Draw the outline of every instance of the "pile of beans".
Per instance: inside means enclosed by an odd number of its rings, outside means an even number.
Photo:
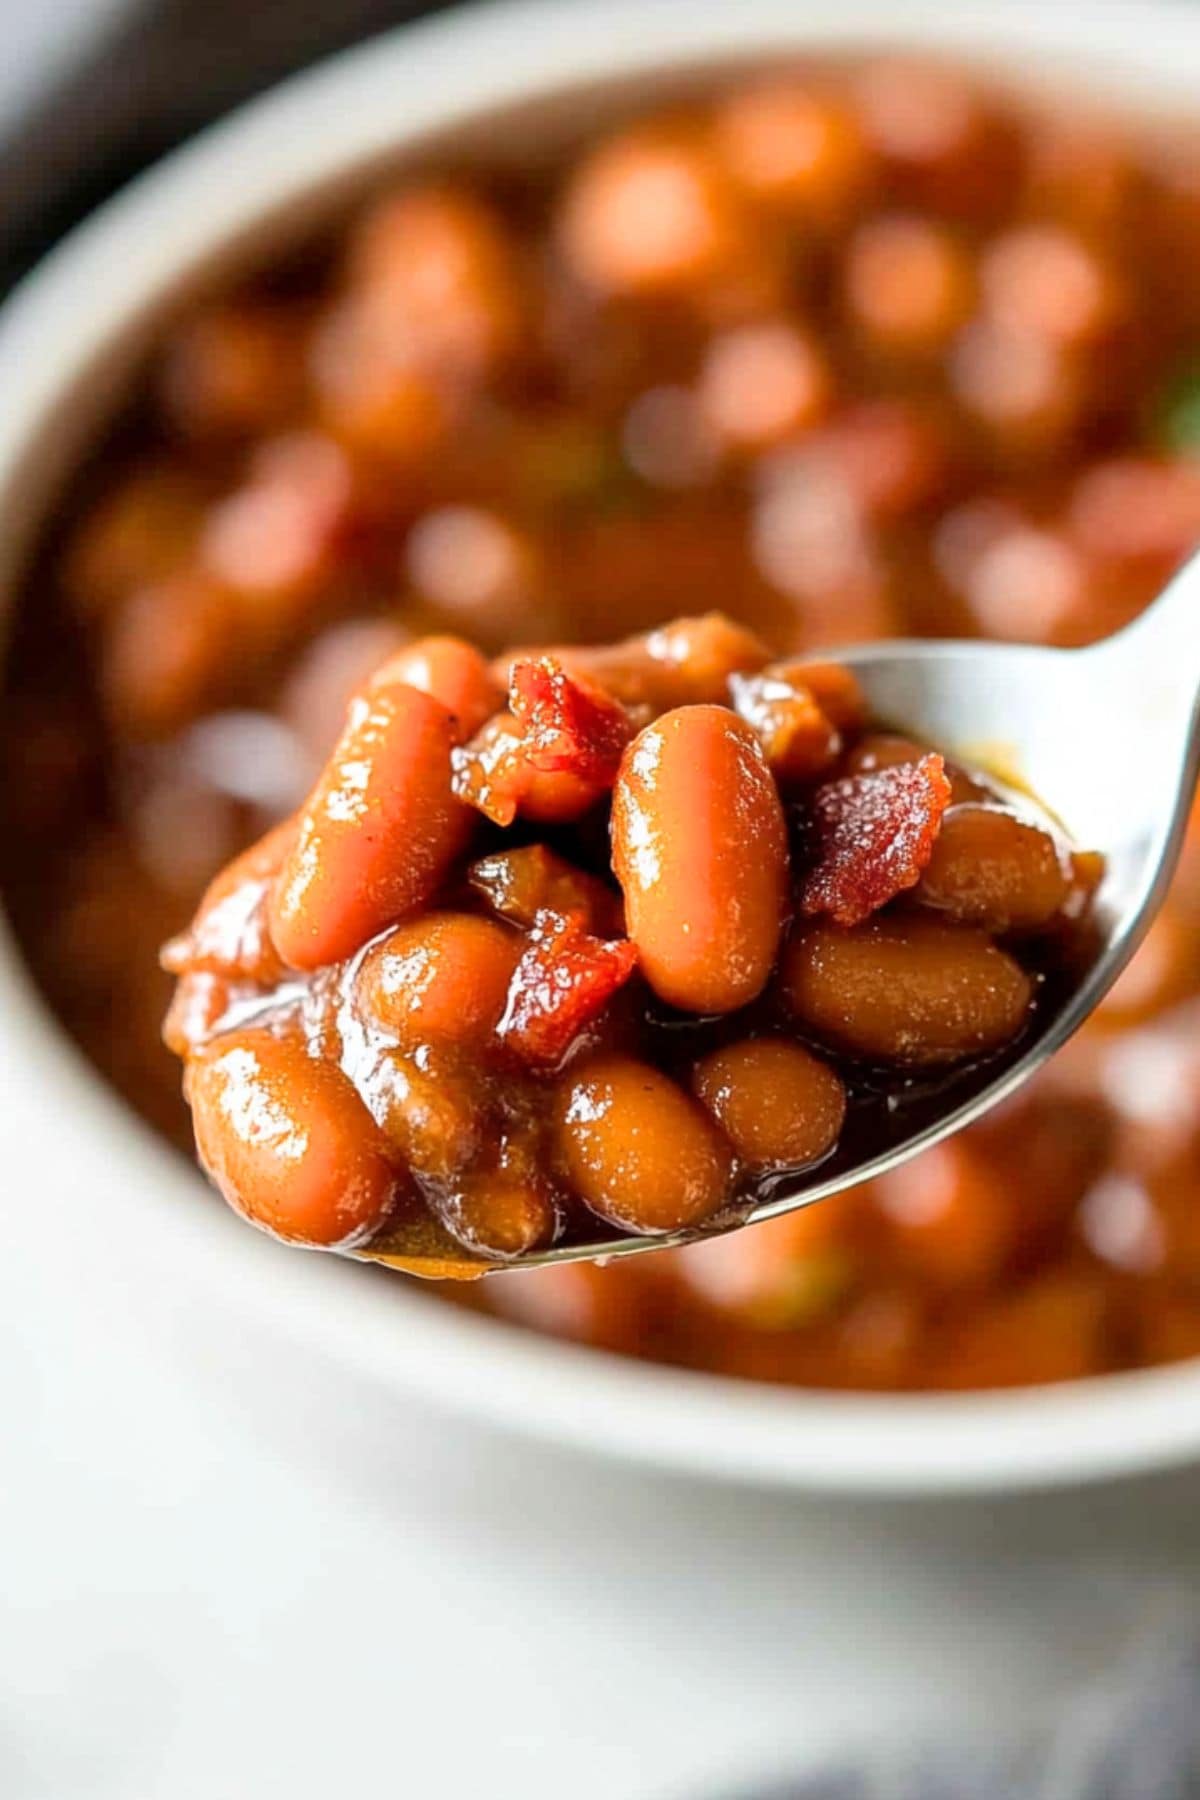
[[[915,1073],[926,1109],[949,1076],[1014,1044],[1031,1023],[1041,971],[1065,972],[1078,954],[1097,869],[941,757],[894,734],[871,733],[853,676],[838,664],[777,663],[748,631],[712,614],[606,648],[519,654],[494,671],[464,639],[420,639],[380,665],[351,703],[344,730],[304,807],[218,875],[189,930],[166,948],[165,963],[180,979],[166,1036],[184,1058],[200,1159],[237,1210],[289,1241],[348,1249],[383,1243],[394,1258],[452,1273],[442,1234],[482,1256],[510,1258],[600,1229],[653,1235],[702,1226],[761,1195],[769,1179],[815,1166],[839,1145],[850,1164],[905,1127]]]
[[[1138,611],[1200,536],[1200,164],[1194,137],[988,90],[948,66],[887,61],[775,69],[626,122],[531,173],[447,166],[395,181],[319,242],[195,303],[166,330],[125,410],[64,495],[28,577],[8,656],[0,721],[0,881],[26,957],[53,1007],[103,1075],[162,1132],[191,1147],[176,1060],[159,1041],[173,980],[153,960],[230,859],[302,806],[370,670],[429,636],[464,638],[490,658],[511,645],[616,643],[680,615],[728,614],[786,663],[818,659],[823,646],[896,633],[979,634],[1072,645],[1105,634]],[[1011,1112],[892,1177],[787,1221],[605,1270],[549,1269],[474,1285],[468,1303],[611,1349],[781,1382],[910,1389],[1058,1379],[1200,1354],[1200,1070],[1191,1051],[1200,992],[1200,837],[1149,942],[1093,1027]],[[494,732],[492,765],[504,775],[506,732]]]

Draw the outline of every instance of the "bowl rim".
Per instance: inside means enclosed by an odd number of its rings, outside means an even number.
[[[430,135],[583,83],[605,85],[771,54],[890,47],[1017,65],[1030,60],[1076,80],[1081,66],[1120,95],[1186,98],[1200,71],[1200,16],[1173,0],[1105,0],[1070,12],[1024,0],[961,0],[957,9],[915,0],[898,16],[892,0],[743,0],[728,9],[683,8],[674,0],[492,0],[395,29],[317,64],[231,114],[146,171],[81,224],[16,288],[0,315],[0,507],[14,525],[0,549],[0,595],[3,605],[56,480],[128,357],[160,314],[248,235]],[[54,1178],[69,1195],[74,1171],[103,1145],[103,1197],[138,1235],[147,1267],[184,1267],[192,1291],[215,1302],[220,1316],[260,1317],[370,1379],[548,1441],[685,1473],[756,1485],[877,1495],[964,1494],[1073,1485],[1175,1467],[1200,1455],[1200,1361],[1006,1393],[899,1396],[783,1389],[624,1359],[490,1321],[339,1264],[338,1280],[312,1256],[284,1258],[217,1207],[196,1206],[194,1180],[71,1046],[33,987],[7,928],[0,946],[0,1069],[18,1100],[0,1115],[0,1156],[27,1150],[55,1117]]]

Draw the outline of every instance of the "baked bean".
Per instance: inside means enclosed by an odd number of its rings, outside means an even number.
[[[756,201],[787,217],[828,229],[840,222],[855,205],[871,181],[874,164],[862,130],[851,108],[838,96],[787,78],[768,81],[737,91],[717,109],[715,142],[734,180]]]
[[[168,344],[160,374],[164,410],[177,430],[197,440],[237,438],[278,429],[298,412],[304,395],[302,320],[283,307],[242,305],[220,305],[196,315]]]
[[[97,501],[78,526],[65,561],[64,582],[74,606],[85,615],[103,614],[112,604],[136,590],[154,586],[177,575],[190,558],[204,518],[205,484],[179,468],[151,465],[124,476],[113,489]]]
[[[382,465],[412,469],[443,445],[458,415],[458,397],[435,372],[389,343],[377,322],[368,321],[347,308],[329,315],[314,335],[309,360],[319,415],[324,426],[354,454]]]
[[[476,647],[459,638],[428,636],[406,645],[378,666],[367,685],[374,692],[400,683],[430,694],[453,715],[459,741],[472,736],[492,714],[503,706],[504,696],[492,679],[487,661]]]
[[[483,1047],[494,1032],[504,1010],[507,990],[523,946],[520,935],[495,921],[467,914],[436,911],[398,925],[367,950],[354,981],[355,1000],[372,1021],[410,1050],[425,1044]]]
[[[816,1205],[755,1224],[754,1228],[707,1239],[681,1247],[672,1258],[682,1290],[727,1320],[773,1334],[820,1322],[834,1312],[854,1282],[855,1261],[844,1243],[837,1208]]]
[[[698,402],[704,420],[720,445],[735,453],[755,453],[809,427],[827,412],[832,398],[832,377],[827,361],[808,336],[784,320],[754,322],[718,335],[711,340],[699,377]]]
[[[970,255],[949,229],[920,216],[888,215],[863,224],[849,243],[844,274],[846,303],[852,325],[870,346],[889,355],[921,358],[939,355],[970,314],[974,298],[974,279]]]
[[[304,432],[262,446],[248,480],[211,509],[200,542],[203,565],[213,577],[250,603],[241,610],[246,629],[265,633],[271,645],[280,618],[288,625],[332,576],[340,539],[350,519],[353,496],[352,473],[340,447],[323,432]]]
[[[1027,1021],[1033,997],[1033,982],[1016,961],[977,929],[932,920],[880,916],[848,930],[825,924],[796,929],[784,950],[780,973],[780,992],[793,1018],[820,1039],[870,1061],[919,1067],[936,1065],[994,1051],[1017,1036]]]
[[[1031,224],[1001,235],[985,250],[979,271],[987,309],[1001,330],[1043,339],[1068,348],[1094,345],[1113,329],[1122,314],[1123,300],[1114,271],[1085,241],[1057,224]]]
[[[324,1247],[348,1247],[361,1243],[383,1224],[397,1195],[398,1181],[385,1153],[384,1142],[352,1085],[333,1063],[308,1056],[302,1039],[257,1028],[228,1033],[200,1051],[188,1064],[187,1086],[201,1161],[230,1204],[254,1223],[288,1241]]]
[[[384,1050],[359,1085],[372,1114],[391,1145],[409,1169],[425,1179],[449,1183],[471,1164],[480,1150],[487,1121],[477,1095],[464,1072],[399,1050]]]
[[[991,210],[1009,191],[1011,159],[1005,135],[968,80],[959,72],[937,63],[887,57],[868,64],[852,81],[859,117],[870,147],[886,164],[887,186],[898,188],[906,199],[971,219]]]
[[[629,934],[638,951],[642,972],[660,997],[676,1006],[703,1014],[730,1011],[753,1000],[766,985],[780,940],[787,869],[786,833],[781,803],[757,738],[746,723],[717,706],[676,708],[642,731],[625,752],[612,797],[613,866],[624,893]]]
[[[626,1231],[645,1233],[669,1231],[703,1223],[721,1209],[731,1193],[734,1167],[731,1148],[700,1106],[659,1070],[628,1057],[601,1058],[572,1073],[560,1087],[555,1110],[558,1157],[567,1182],[595,1214]]]
[[[556,1232],[558,1217],[553,1194],[540,1165],[539,1145],[518,1133],[506,1135],[493,1159],[461,1176],[437,1202],[442,1221],[464,1244],[492,1257],[516,1258],[550,1241]]]
[[[728,682],[733,673],[758,670],[769,660],[769,649],[755,633],[717,612],[677,619],[654,630],[611,645],[558,646],[539,652],[560,662],[569,671],[584,675],[631,709],[647,706],[657,712],[686,704],[724,703],[728,698]],[[494,674],[508,687],[514,657],[506,654],[493,665]]]
[[[964,594],[974,618],[993,636],[1007,640],[1070,643],[1088,637],[1094,616],[1096,589],[1094,572],[1076,546],[1061,532],[1025,526],[1002,534],[981,550],[965,583]]]
[[[1010,1203],[1008,1185],[1001,1170],[984,1154],[960,1137],[937,1145],[917,1159],[888,1172],[873,1185],[874,1200],[888,1227],[889,1247],[899,1262],[931,1282],[954,1289],[991,1284],[1004,1276],[1019,1240],[1019,1222]]]
[[[1200,464],[1194,459],[1169,460],[1132,456],[1101,461],[1080,474],[1069,506],[1068,519],[1073,537],[1086,553],[1127,563],[1173,564],[1187,555],[1200,536]]]
[[[237,628],[238,611],[228,589],[202,573],[182,570],[155,586],[138,589],[113,608],[107,621],[100,674],[104,705],[114,727],[133,738],[165,738],[198,714],[214,696],[224,675],[230,633]]]
[[[529,537],[505,518],[479,507],[453,506],[430,511],[416,522],[408,537],[405,554],[407,572],[417,592],[439,618],[452,627],[466,629],[485,645],[522,644],[543,635],[553,611],[541,555]]]
[[[997,458],[1016,467],[1050,461],[1071,451],[1088,419],[1090,395],[1077,362],[1052,341],[999,328],[991,319],[981,318],[969,325],[953,346],[949,358],[949,376],[954,395]]]
[[[329,763],[300,816],[296,839],[282,867],[269,907],[271,934],[285,961],[295,968],[312,969],[348,956],[386,925],[430,901],[470,835],[470,815],[452,793],[450,755],[455,722],[445,707],[415,688],[397,686],[357,700]]]
[[[691,1086],[732,1144],[741,1164],[751,1171],[803,1166],[819,1161],[836,1143],[846,1114],[846,1094],[837,1072],[799,1045],[777,1037],[745,1039],[709,1054],[694,1066]]]
[[[756,675],[730,677],[730,693],[735,710],[754,729],[773,775],[781,785],[811,782],[829,771],[835,763],[842,744],[841,735],[804,684],[782,674],[765,671]]]
[[[367,320],[389,340],[432,368],[460,377],[487,378],[508,362],[519,348],[524,326],[524,306],[517,263],[502,221],[477,197],[466,190],[432,184],[402,192],[379,203],[366,217],[351,248],[348,276],[351,292]]]
[[[953,806],[944,817],[929,861],[915,891],[915,898],[963,923],[978,926],[992,933],[1038,931],[1062,913],[1071,886],[1070,865],[1051,834],[999,807],[966,804]]]
[[[793,661],[771,664],[763,673],[795,684],[809,692],[825,716],[840,733],[855,734],[861,732],[866,723],[866,703],[860,686],[852,671],[843,664],[817,661]]]
[[[571,268],[585,283],[602,293],[639,297],[690,292],[730,273],[746,252],[745,222],[721,164],[698,139],[668,132],[640,131],[610,140],[579,165],[566,192],[559,220],[560,243]]]

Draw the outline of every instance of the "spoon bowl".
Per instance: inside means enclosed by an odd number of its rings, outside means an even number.
[[[1105,872],[1094,902],[1092,952],[1074,985],[1042,1013],[1021,1052],[902,1137],[859,1163],[781,1175],[769,1197],[729,1221],[731,1227],[755,1223],[804,1207],[880,1175],[971,1124],[1020,1088],[1084,1023],[1132,958],[1165,895],[1177,862],[1200,766],[1200,557],[1191,558],[1146,613],[1116,635],[1080,650],[978,641],[899,640],[830,651],[828,657],[853,668],[873,717],[994,775],[1051,814],[1072,840],[1099,851]],[[610,1258],[676,1246],[721,1229],[719,1224],[669,1234],[574,1242],[523,1256],[519,1265],[481,1264],[491,1270]],[[369,1260],[392,1261],[384,1246],[362,1251]],[[397,1263],[420,1272],[408,1245]]]

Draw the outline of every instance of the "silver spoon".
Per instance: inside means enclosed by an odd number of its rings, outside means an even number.
[[[1200,766],[1200,552],[1179,572],[1152,606],[1126,629],[1088,648],[1071,650],[977,641],[900,640],[822,653],[853,667],[873,716],[974,766],[997,771],[1054,812],[1074,842],[1105,856],[1105,875],[1095,902],[1096,947],[1090,965],[1056,1012],[1044,1017],[1024,1052],[989,1082],[907,1137],[853,1167],[781,1178],[770,1196],[733,1223],[756,1223],[804,1207],[893,1168],[973,1122],[1022,1086],[1086,1020],[1132,957],[1166,893],[1178,858]],[[710,1232],[689,1232],[575,1242],[523,1257],[513,1268],[602,1259],[688,1243]],[[375,1244],[363,1253],[372,1260],[390,1261],[387,1244]],[[394,1258],[412,1270],[420,1264],[410,1252]]]

